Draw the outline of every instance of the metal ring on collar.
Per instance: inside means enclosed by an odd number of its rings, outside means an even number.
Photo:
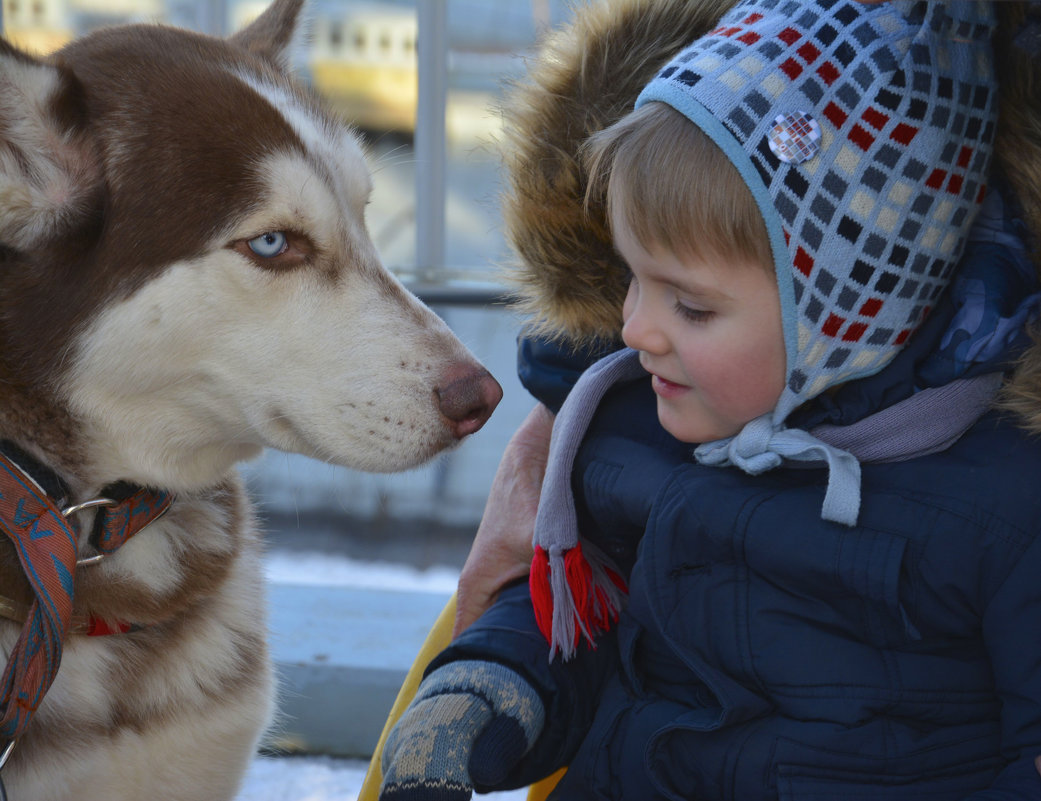
[[[117,506],[117,501],[104,497],[99,497],[84,502],[67,507],[62,510],[62,515],[67,518],[72,515],[85,510],[103,506]],[[99,553],[93,556],[77,560],[76,565],[79,567],[97,564],[105,558],[107,554]],[[0,762],[0,769],[2,769],[2,762]]]

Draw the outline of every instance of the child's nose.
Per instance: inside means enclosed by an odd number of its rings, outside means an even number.
[[[647,308],[647,303],[633,302],[629,298],[624,309],[622,335],[623,340],[628,347],[660,356],[669,350],[669,343],[656,317],[661,314]]]

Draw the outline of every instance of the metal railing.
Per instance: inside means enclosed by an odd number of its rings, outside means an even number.
[[[418,94],[415,139],[415,154],[418,164],[416,183],[416,264],[422,272],[443,269],[445,252],[445,203],[446,191],[445,168],[447,158],[445,128],[448,75],[447,5],[445,0],[424,0],[417,4],[417,54]]]

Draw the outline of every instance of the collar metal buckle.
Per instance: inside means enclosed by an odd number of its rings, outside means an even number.
[[[62,510],[62,515],[67,518],[71,515],[90,509],[103,506],[114,506],[118,505],[116,501],[103,497],[99,497],[81,503],[72,505],[67,507]],[[92,556],[77,560],[77,567],[87,566],[97,564],[107,557],[105,553],[99,553]],[[4,801],[3,795],[0,795],[0,801]],[[2,761],[0,761],[0,770],[2,770]]]

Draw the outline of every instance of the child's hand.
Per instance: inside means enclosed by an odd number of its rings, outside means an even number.
[[[531,747],[543,728],[544,707],[536,691],[517,673],[496,663],[474,661],[450,663],[437,669],[422,682],[413,701],[389,735],[384,749],[382,767],[384,777],[379,801],[464,801],[471,798],[473,786],[490,787],[502,781],[510,770]]]

